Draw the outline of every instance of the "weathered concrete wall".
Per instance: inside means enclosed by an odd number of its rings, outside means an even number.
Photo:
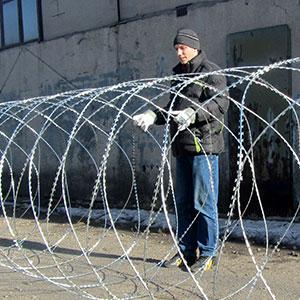
[[[140,78],[170,74],[170,70],[177,60],[172,47],[173,38],[177,28],[188,26],[194,28],[200,35],[203,48],[211,59],[222,67],[226,67],[226,35],[235,32],[249,30],[257,28],[286,24],[290,25],[292,36],[292,57],[299,56],[300,46],[300,33],[296,29],[300,22],[297,17],[300,10],[300,6],[298,0],[290,0],[285,2],[268,0],[244,1],[233,0],[229,1],[198,1],[188,6],[188,15],[181,17],[176,17],[175,6],[184,4],[185,1],[174,1],[173,10],[169,2],[159,2],[168,4],[161,4],[156,7],[146,1],[139,1],[135,8],[141,11],[144,6],[145,15],[137,19],[116,26],[86,31],[85,30],[97,27],[98,10],[107,11],[102,18],[102,26],[116,20],[116,16],[111,16],[105,21],[105,17],[109,16],[116,4],[108,1],[106,6],[102,3],[100,9],[98,1],[92,1],[86,8],[85,14],[90,17],[86,21],[83,17],[74,22],[73,16],[79,15],[82,10],[80,5],[75,7],[71,5],[67,6],[68,1],[59,1],[60,5],[64,5],[65,14],[57,15],[55,20],[51,19],[56,1],[52,1],[47,4],[52,5],[52,9],[43,8],[44,16],[44,22],[45,42],[28,44],[26,47],[71,81],[78,84],[78,87],[98,86],[119,80]],[[51,93],[59,90],[62,79],[24,49],[21,56],[2,93],[2,97],[6,98],[11,93],[16,98]],[[21,49],[17,47],[1,51],[0,55],[1,77],[3,83]],[[121,12],[129,13],[132,2],[125,9],[126,1],[120,1]],[[145,14],[155,7],[158,13],[154,16]],[[293,94],[298,94],[297,82],[293,82]],[[79,27],[83,29],[81,33],[70,35],[72,31],[78,31]],[[169,9],[167,13],[161,9]],[[51,27],[60,24],[57,28]]]
[[[117,0],[76,0],[76,3],[72,0],[56,0],[52,1],[42,1],[43,24],[44,32],[44,39],[48,40],[66,35],[89,30],[106,26],[110,24],[116,23],[118,19]]]
[[[163,13],[164,14],[169,13],[174,14],[174,8],[181,6],[186,6],[184,5],[190,6],[191,4],[199,2],[198,0],[193,0],[189,1],[183,0],[161,1],[159,0],[147,1],[131,0],[133,1],[120,0],[121,20],[146,16],[148,15],[159,14]],[[201,1],[208,5],[215,2],[219,2],[221,1],[210,0],[208,1]]]
[[[10,69],[18,56],[19,56],[17,63],[2,93],[2,99],[12,100],[31,97],[39,95],[48,95],[76,88],[103,86],[116,82],[116,75],[118,67],[117,58],[115,51],[116,47],[117,49],[115,28],[106,28],[102,30],[91,31],[61,38],[47,42],[30,44],[23,48],[12,48],[1,52],[0,59],[0,64],[3,80],[8,74]],[[64,80],[59,74],[68,79],[68,81]],[[69,80],[73,84],[68,84]]]
[[[300,192],[299,194],[300,186],[300,162],[295,159],[293,159],[293,179],[292,186],[293,184],[294,204],[296,208],[299,205],[300,201]],[[297,155],[299,160],[300,156],[300,131],[298,127],[297,126],[297,121],[296,119],[300,120],[300,109],[296,107],[297,117],[293,115],[292,121],[293,119],[293,123],[292,128],[293,126],[292,138],[294,143],[294,147],[296,154]],[[293,92],[293,99],[296,100],[300,105],[300,93],[299,89],[294,89]],[[295,74],[293,77],[293,85],[299,88],[300,77],[300,74]]]
[[[120,0],[119,4],[120,12],[117,11],[118,1],[78,0],[75,7],[72,0],[58,1],[43,1],[43,12],[44,42],[28,44],[21,48],[12,48],[0,52],[0,86],[8,79],[1,95],[1,101],[58,93],[69,89],[104,86],[133,79],[163,76],[171,73],[171,68],[177,61],[172,45],[176,29],[189,26],[199,33],[202,46],[209,58],[222,67],[226,67],[226,36],[231,33],[284,24],[291,28],[292,57],[300,56],[300,21],[300,4],[298,0],[252,0],[186,1],[182,0],[172,1],[132,1]],[[136,133],[140,152],[137,155],[137,165],[144,180],[152,176],[153,168],[157,168],[160,159],[158,149],[153,155],[153,144],[144,134]],[[222,156],[221,166],[222,174],[221,197],[227,198],[229,194],[228,185],[229,180],[228,161],[228,152]],[[187,16],[176,17],[176,7],[187,4]],[[300,82],[293,77],[293,97],[300,93]],[[114,176],[120,176],[120,163],[117,158]],[[73,165],[84,168],[75,155]],[[151,196],[146,191],[151,190],[145,187],[145,196],[148,202]],[[155,133],[160,134],[160,129],[154,129]],[[130,130],[123,135],[130,136]],[[17,66],[10,72],[15,62]],[[117,24],[119,14],[121,23]],[[69,82],[63,79],[60,75],[64,76]],[[53,68],[52,71],[45,63]],[[77,194],[82,196],[85,192]]]

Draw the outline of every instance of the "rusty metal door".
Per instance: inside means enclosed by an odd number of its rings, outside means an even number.
[[[266,123],[262,121],[250,112],[245,113],[249,124],[249,129],[244,122],[245,140],[245,145],[248,150],[252,143],[260,136],[253,149],[253,157],[255,176],[257,182],[264,211],[267,215],[288,216],[293,207],[292,190],[292,160],[290,151],[285,141],[291,145],[291,112],[289,111],[274,123],[274,129],[268,128],[263,135],[259,136],[266,127]],[[229,67],[252,66],[266,65],[289,58],[291,54],[290,29],[285,25],[259,29],[231,34],[227,38],[227,63]],[[270,123],[283,111],[287,108],[288,104],[286,100],[274,92],[272,88],[267,88],[258,84],[252,84],[246,95],[246,106],[265,120]],[[250,166],[247,162],[244,168],[241,190],[241,200],[243,208],[247,207],[246,214],[261,216],[261,211],[257,195],[253,194],[253,178]],[[261,77],[281,92],[287,95],[291,95],[291,75],[289,71],[283,70],[272,70]],[[229,139],[231,186],[233,186],[237,168],[237,143],[231,136]],[[238,130],[239,109],[235,105],[231,105],[229,116],[229,126],[236,134]],[[230,93],[233,98],[239,101],[245,91],[246,83],[239,86]],[[254,67],[251,71],[257,70]]]

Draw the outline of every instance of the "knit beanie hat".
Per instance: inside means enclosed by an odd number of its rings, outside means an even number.
[[[179,30],[178,30],[177,34],[175,37],[174,42],[174,46],[177,44],[183,44],[196,49],[200,50],[200,42],[197,33],[190,29],[181,29]]]

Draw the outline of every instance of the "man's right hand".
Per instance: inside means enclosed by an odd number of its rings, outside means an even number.
[[[151,110],[147,110],[147,111],[141,114],[140,114],[133,116],[133,120],[136,125],[140,127],[146,132],[151,125],[153,125],[156,119],[156,114]]]

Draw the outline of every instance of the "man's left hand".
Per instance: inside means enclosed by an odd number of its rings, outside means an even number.
[[[190,126],[191,123],[192,125],[195,121],[196,115],[195,116],[195,112],[191,107],[187,108],[178,112],[178,114],[174,119],[175,122],[178,123],[178,130],[180,131],[184,130]]]

